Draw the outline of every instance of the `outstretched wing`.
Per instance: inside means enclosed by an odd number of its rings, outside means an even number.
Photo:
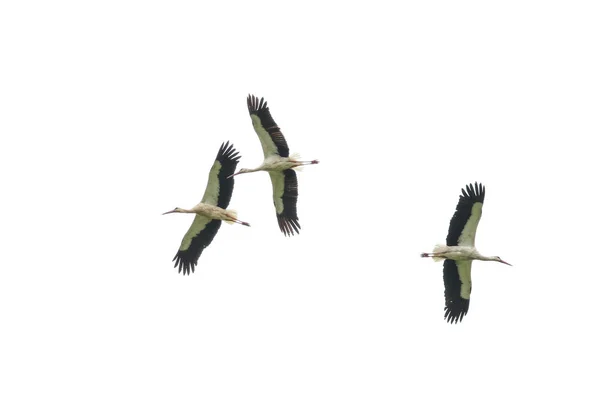
[[[226,209],[229,204],[232,195],[234,184],[234,178],[226,178],[234,173],[240,157],[233,146],[228,142],[222,144],[219,150],[216,158],[210,171],[207,186],[201,202],[213,205]],[[179,267],[179,272],[183,271],[184,275],[195,271],[195,267],[200,256],[205,248],[210,245],[221,225],[221,220],[217,220],[211,219],[203,215],[196,215],[195,219],[185,235],[178,251],[173,260],[175,261],[175,268]]]
[[[294,235],[294,232],[299,234],[300,226],[298,219],[296,206],[298,194],[298,185],[296,173],[293,169],[289,169],[282,171],[269,171],[273,187],[273,198],[280,230],[287,236]]]
[[[456,210],[451,220],[446,241],[447,246],[474,246],[475,238],[477,227],[481,217],[483,204],[485,195],[485,187],[481,184],[476,182],[474,186],[471,184],[466,186],[466,191],[462,188],[462,194],[456,207]]]
[[[444,262],[444,267],[443,271],[445,291],[445,311],[444,318],[450,323],[460,322],[467,313],[469,308],[470,299],[470,295],[472,287],[471,276],[471,269],[472,261],[458,261],[447,259]]]
[[[270,156],[277,155],[284,157],[289,157],[289,149],[286,140],[271,115],[267,103],[263,98],[259,99],[253,95],[249,95],[247,99],[247,103],[253,126],[258,136],[262,146],[265,159]]]
[[[205,248],[210,245],[221,225],[222,220],[210,219],[202,215],[196,215],[195,219],[184,237],[178,252],[173,259],[175,262],[174,268],[179,267],[179,272],[183,271],[184,275],[195,271],[195,267],[200,256]]]
[[[227,142],[222,144],[211,169],[209,173],[209,177],[205,192],[201,202],[217,206],[224,209],[228,207],[232,195],[234,184],[234,178],[227,178],[233,174],[241,157],[232,145]]]

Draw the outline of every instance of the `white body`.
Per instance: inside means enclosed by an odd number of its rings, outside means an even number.
[[[305,162],[296,160],[298,155],[294,154],[289,157],[282,157],[276,154],[271,154],[265,158],[262,164],[256,168],[252,169],[248,169],[242,168],[239,173],[248,173],[261,171],[274,172],[280,172],[284,171],[288,169],[296,168],[311,162]]]
[[[249,226],[248,224],[237,220],[237,212],[231,209],[226,210],[214,205],[204,203],[200,203],[189,210],[181,209],[176,209],[177,212],[186,213],[194,213],[196,216],[192,224],[183,239],[180,249],[184,250],[188,249],[192,241],[207,225],[212,219],[222,220],[230,224],[237,222]]]
[[[277,155],[271,155],[263,161],[262,165],[258,168],[267,171],[282,171],[299,166],[299,162],[292,157],[281,157]]]
[[[188,211],[207,217],[210,219],[214,219],[223,220],[231,223],[237,220],[237,214],[235,211],[227,209],[227,210],[211,204],[199,203]]]
[[[458,261],[481,259],[482,255],[479,253],[475,247],[467,246],[450,246],[439,244],[434,247],[433,253],[435,254],[433,258],[435,262],[436,261],[440,261],[444,259],[450,259]]]

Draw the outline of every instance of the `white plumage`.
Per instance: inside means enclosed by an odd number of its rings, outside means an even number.
[[[263,150],[264,160],[259,167],[252,169],[243,168],[230,176],[261,171],[268,171],[271,179],[273,190],[273,200],[280,229],[286,236],[299,232],[300,226],[297,214],[298,180],[294,169],[304,165],[317,164],[319,160],[305,161],[299,161],[294,155],[290,156],[286,140],[271,115],[267,103],[263,98],[259,99],[250,94],[247,99],[248,108],[254,129],[257,134]]]
[[[445,245],[436,245],[432,253],[422,253],[421,257],[432,257],[434,261],[444,260],[444,279],[446,304],[445,309],[445,319],[451,323],[459,322],[468,312],[472,287],[471,272],[472,260],[495,261],[510,265],[497,256],[488,257],[480,254],[475,247],[475,239],[477,227],[481,217],[483,204],[485,196],[485,189],[482,184],[469,185],[463,190],[450,223],[449,230]]]
[[[227,142],[222,144],[211,169],[204,195],[200,203],[190,209],[176,208],[163,214],[178,213],[192,213],[196,215],[192,224],[182,240],[180,247],[174,258],[175,267],[179,267],[179,272],[183,271],[184,275],[195,271],[195,267],[202,252],[211,243],[220,227],[222,220],[229,223],[237,223],[248,226],[249,224],[237,219],[237,213],[233,210],[227,209],[233,192],[234,180],[228,178],[235,170],[240,157],[232,145]]]

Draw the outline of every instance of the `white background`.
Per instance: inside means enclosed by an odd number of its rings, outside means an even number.
[[[0,203],[0,398],[5,399],[468,399],[597,398],[599,356],[598,171],[600,84],[599,17],[595,1],[266,2],[122,1],[3,2],[0,8]],[[243,156],[239,167],[256,167],[263,157],[245,105],[248,93],[264,96],[292,151],[322,162],[299,173],[301,235],[286,239],[277,227],[268,173],[249,174],[237,178],[231,205],[252,227],[223,225],[191,276],[178,275],[171,261],[193,216],[160,214],[177,206],[189,208],[202,198],[208,173],[220,144],[230,139]],[[500,256],[515,266],[474,262],[471,309],[460,325],[444,322],[442,265],[418,256],[443,241],[462,186],[477,180],[486,184],[486,200],[476,242],[481,253]]]

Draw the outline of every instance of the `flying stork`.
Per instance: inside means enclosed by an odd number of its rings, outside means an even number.
[[[471,268],[472,260],[495,261],[505,264],[511,265],[497,256],[488,257],[480,254],[474,246],[476,231],[481,216],[485,193],[485,187],[480,183],[476,182],[474,186],[471,184],[466,186],[466,192],[463,188],[454,214],[450,222],[449,230],[446,241],[446,245],[436,245],[432,253],[422,253],[420,257],[433,257],[434,262],[444,259],[444,268],[443,273],[445,289],[445,313],[444,318],[450,323],[460,322],[468,312],[472,285],[471,276]]]
[[[299,232],[300,226],[298,219],[296,206],[298,194],[298,183],[296,174],[293,168],[313,164],[318,164],[319,160],[305,161],[297,160],[298,156],[293,154],[290,156],[286,140],[271,115],[267,103],[263,98],[259,99],[253,95],[248,95],[247,104],[253,126],[261,143],[264,155],[264,161],[259,167],[252,169],[243,168],[230,176],[260,171],[265,171],[269,172],[273,188],[273,198],[280,230],[287,236]]]
[[[211,243],[220,227],[222,219],[228,223],[238,223],[246,226],[250,225],[237,219],[237,213],[233,210],[227,210],[233,192],[234,180],[228,178],[235,170],[240,157],[232,145],[228,142],[222,144],[210,171],[207,185],[202,201],[189,210],[176,207],[177,208],[162,214],[179,213],[195,213],[196,217],[183,239],[177,253],[174,258],[175,268],[179,267],[179,273],[183,270],[184,275],[195,271],[195,267],[202,252]]]

